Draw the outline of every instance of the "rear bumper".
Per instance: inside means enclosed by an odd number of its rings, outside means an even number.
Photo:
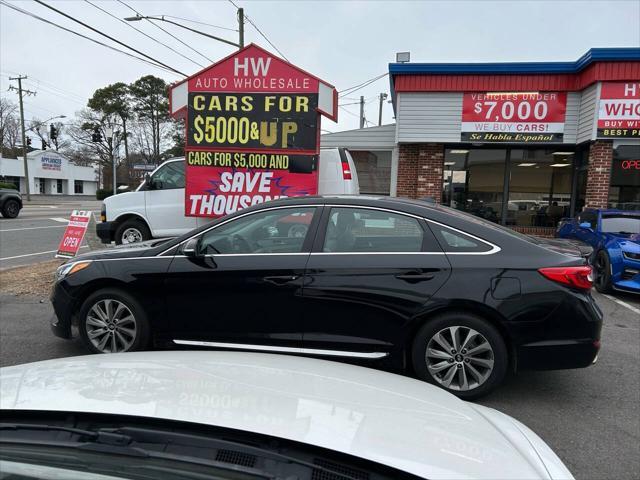
[[[587,367],[595,363],[600,349],[601,330],[604,316],[594,299],[590,295],[577,301],[572,301],[562,304],[551,317],[541,324],[542,330],[540,335],[533,336],[516,346],[517,362],[517,369],[522,370],[530,369],[537,370],[570,369]]]
[[[107,244],[112,242],[114,238],[116,226],[114,222],[107,221],[107,222],[96,223],[96,235],[100,238],[101,242]]]
[[[518,369],[527,370],[525,369],[543,370],[566,369],[582,368],[587,367],[595,363],[600,347],[600,340],[592,339],[583,339],[579,340],[554,340],[538,342],[521,345],[518,349]]]
[[[73,298],[56,282],[51,293],[50,298],[54,310],[54,314],[51,320],[50,324],[53,334],[61,338],[71,339],[72,335]]]

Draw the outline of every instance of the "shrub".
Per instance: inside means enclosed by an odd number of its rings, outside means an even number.
[[[99,200],[103,200],[113,194],[113,191],[110,189],[98,189],[96,192],[96,199]]]
[[[0,182],[0,189],[13,189],[17,190],[18,189],[16,185],[14,183],[4,182]]]

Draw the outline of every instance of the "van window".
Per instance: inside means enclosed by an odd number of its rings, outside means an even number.
[[[174,162],[168,163],[159,168],[154,174],[151,180],[154,190],[165,190],[170,189],[185,188],[185,165],[184,161],[176,161]]]

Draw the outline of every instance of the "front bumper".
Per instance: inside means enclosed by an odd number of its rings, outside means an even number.
[[[96,223],[96,234],[100,239],[102,243],[108,244],[112,242],[114,238],[116,226],[114,222],[106,221],[107,222]]]
[[[72,336],[73,299],[64,289],[59,282],[55,283],[51,293],[50,298],[54,310],[54,314],[51,320],[50,324],[53,334],[61,338],[71,339],[73,335]]]

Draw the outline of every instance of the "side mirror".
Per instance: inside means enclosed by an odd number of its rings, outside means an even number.
[[[186,256],[191,257],[196,257],[200,256],[199,247],[199,238],[195,237],[188,240],[182,249],[182,253]]]
[[[589,222],[583,222],[579,224],[579,227],[585,229],[592,230],[591,225]]]

